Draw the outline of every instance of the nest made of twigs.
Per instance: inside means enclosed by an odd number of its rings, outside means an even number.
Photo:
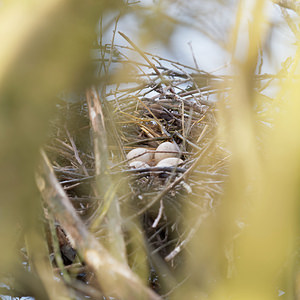
[[[199,89],[194,75],[182,70],[182,65],[171,62],[178,67],[176,71],[166,68],[160,63],[157,67],[158,73],[143,73],[149,80],[140,82],[134,87],[126,88],[112,85],[115,89],[101,96],[106,126],[107,145],[109,157],[108,171],[112,178],[125,178],[118,187],[117,193],[122,211],[126,212],[125,219],[138,219],[141,223],[149,250],[154,255],[158,254],[174,269],[181,260],[177,258],[203,219],[213,212],[218,203],[226,175],[226,151],[215,142],[214,138],[217,125],[214,114],[214,102],[210,101],[207,93],[210,89],[210,84]],[[47,146],[48,153],[51,158],[56,175],[80,216],[89,224],[96,218],[95,211],[99,212],[102,199],[92,191],[96,180],[94,147],[91,135],[88,107],[85,102],[71,103],[62,102],[57,105],[59,111],[57,119],[53,123],[52,136]],[[125,154],[138,146],[153,151],[164,141],[170,141],[178,145],[183,163],[177,166],[164,167],[130,168]],[[194,218],[187,227],[184,218],[192,210]],[[207,73],[207,83],[211,80]],[[199,73],[203,79],[206,74]],[[138,63],[134,67],[141,67]]]

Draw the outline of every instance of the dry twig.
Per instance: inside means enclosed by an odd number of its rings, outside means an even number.
[[[44,200],[56,218],[72,240],[72,242],[86,263],[93,269],[96,274],[104,293],[109,296],[113,296],[118,298],[131,300],[134,299],[138,300],[142,299],[157,300],[162,299],[152,291],[143,285],[138,277],[132,272],[128,266],[119,262],[109,254],[107,250],[100,244],[88,230],[77,215],[72,205],[57,179],[46,155],[42,150],[41,155],[41,161],[38,172],[36,175],[36,182]]]

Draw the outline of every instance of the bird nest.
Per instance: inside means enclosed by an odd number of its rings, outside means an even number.
[[[160,269],[163,260],[168,269],[176,270],[180,266],[184,249],[206,217],[214,211],[223,192],[223,184],[226,177],[226,157],[228,153],[216,141],[215,136],[218,123],[215,118],[215,109],[214,95],[217,90],[213,87],[221,79],[188,66],[139,51],[135,45],[131,47],[114,46],[114,53],[107,45],[99,65],[107,63],[129,70],[125,80],[113,76],[105,87],[91,88],[101,108],[102,122],[100,161],[104,162],[102,166],[97,166],[97,145],[93,136],[91,105],[88,100],[89,91],[84,95],[83,101],[73,102],[65,99],[57,104],[57,117],[52,123],[52,135],[46,149],[56,175],[61,185],[67,194],[77,212],[88,227],[93,229],[94,234],[101,240],[104,236],[107,207],[104,198],[110,193],[116,195],[120,208],[124,235],[127,245],[128,256],[134,257],[134,252],[131,247],[131,237],[126,226],[132,222],[139,225],[147,250],[147,257],[151,272],[149,276],[151,285],[156,290],[160,290],[157,280],[165,271],[165,267]],[[128,153],[137,148],[144,148],[149,153],[156,153],[158,145],[169,142],[179,147],[176,156],[182,160],[175,164],[159,166],[153,159],[148,163],[133,166],[132,161],[139,158],[128,159]],[[109,190],[97,193],[97,181],[104,177],[109,177],[112,183]],[[72,264],[74,257],[60,247],[65,262]],[[128,59],[130,53],[141,55],[142,61]],[[134,266],[134,258],[128,258]],[[63,237],[60,246],[65,243]]]

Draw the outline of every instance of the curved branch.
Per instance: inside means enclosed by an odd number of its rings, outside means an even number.
[[[59,183],[55,175],[51,165],[45,153],[42,150],[41,154],[42,158],[36,178],[37,185],[43,198],[51,210],[56,218],[67,233],[73,244],[85,261],[94,271],[104,293],[110,296],[116,297],[121,299],[136,300],[144,299],[149,300],[161,300],[161,298],[150,289],[143,285],[140,279],[131,270],[127,265],[121,263],[111,256],[108,252],[87,229],[77,214],[61,185]]]

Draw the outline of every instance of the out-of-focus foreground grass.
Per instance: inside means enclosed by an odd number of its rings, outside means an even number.
[[[50,117],[53,113],[55,105],[54,100],[60,91],[71,88],[80,89],[90,83],[92,72],[90,56],[90,49],[95,38],[95,25],[101,14],[114,9],[120,9],[122,1],[68,1],[52,0],[50,1],[2,1],[0,12],[0,35],[2,43],[0,54],[0,149],[0,185],[1,195],[0,228],[1,253],[0,257],[1,273],[3,275],[13,268],[18,256],[18,247],[16,243],[20,235],[25,233],[36,264],[37,272],[43,281],[49,295],[55,299],[53,288],[56,284],[47,265],[49,261],[37,218],[40,210],[40,197],[35,184],[34,173],[39,156],[39,148],[46,139]],[[14,271],[19,282],[25,282],[24,286],[35,287],[37,298],[41,298],[41,285],[33,282],[33,278],[27,278],[22,271],[18,269]]]
[[[219,137],[232,154],[230,162],[230,178],[224,197],[215,217],[208,221],[199,231],[188,248],[192,254],[186,262],[186,267],[195,270],[192,274],[194,278],[189,285],[178,289],[177,298],[199,299],[206,285],[214,287],[210,294],[213,299],[275,299],[280,288],[290,295],[294,295],[297,289],[295,281],[297,271],[296,263],[299,211],[298,213],[300,161],[299,81],[296,76],[299,68],[299,50],[295,55],[289,68],[285,70],[285,79],[278,83],[278,92],[263,115],[258,116],[257,109],[265,100],[255,90],[254,75],[258,60],[258,49],[263,44],[270,26],[264,8],[268,1],[257,0],[253,2],[249,27],[249,48],[245,47],[245,57],[242,62],[235,59],[236,44],[241,19],[246,17],[241,4],[228,43],[228,50],[232,55],[233,68],[236,75],[228,95],[219,95],[220,123]],[[0,184],[1,197],[0,218],[0,240],[1,244],[0,271],[3,275],[13,268],[18,249],[16,242],[20,231],[24,231],[32,247],[33,256],[37,258],[36,267],[47,291],[51,296],[51,284],[55,284],[46,267],[47,253],[43,247],[42,236],[36,227],[40,197],[36,189],[33,175],[38,157],[38,149],[46,139],[48,122],[53,110],[53,100],[59,91],[71,87],[84,87],[91,83],[92,77],[89,52],[94,38],[94,28],[100,15],[107,11],[122,9],[120,1],[53,1],[2,1],[0,15],[0,38],[1,42],[0,61]],[[266,132],[261,131],[259,118],[273,121],[272,128]]]

